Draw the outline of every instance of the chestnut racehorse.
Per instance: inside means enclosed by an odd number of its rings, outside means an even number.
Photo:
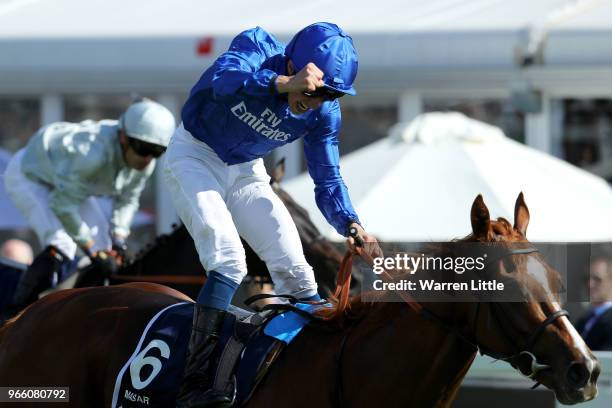
[[[507,303],[430,303],[414,305],[398,302],[366,302],[357,297],[349,301],[345,297],[340,299],[327,320],[314,320],[283,352],[248,403],[247,407],[370,407],[382,404],[386,407],[449,407],[479,348],[486,353],[506,360],[553,391],[560,402],[570,404],[593,399],[597,392],[596,382],[600,370],[599,363],[572,326],[552,289],[558,279],[558,272],[547,265],[536,249],[531,250],[526,237],[529,214],[521,193],[516,201],[514,226],[502,217],[491,221],[486,205],[479,195],[473,203],[471,213],[472,232],[463,242],[525,243],[527,250],[509,251],[504,259],[497,260],[485,271],[488,279],[501,278],[518,285],[524,293],[538,295],[538,301]],[[75,289],[54,293],[36,302],[0,330],[0,386],[70,386],[71,407],[109,407],[115,376],[127,359],[148,319],[167,305],[186,300],[183,295],[168,288],[150,284],[133,284],[122,286]],[[527,367],[521,367],[524,357],[529,359]],[[550,295],[546,300],[540,299],[543,292]],[[542,272],[546,276],[548,284],[541,280]],[[426,318],[424,311],[437,319]]]

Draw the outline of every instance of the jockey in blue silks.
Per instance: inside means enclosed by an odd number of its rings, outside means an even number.
[[[365,246],[370,255],[381,254],[376,239],[363,230],[339,171],[338,135],[341,125],[340,96],[356,94],[353,83],[357,74],[358,58],[351,38],[334,23],[315,23],[298,32],[286,47],[260,27],[245,31],[235,37],[230,46],[203,74],[192,90],[182,112],[182,121],[173,136],[167,152],[164,174],[178,213],[194,240],[201,261],[209,276],[197,299],[184,379],[177,403],[183,407],[197,407],[231,403],[233,397],[223,390],[211,390],[215,364],[208,361],[216,344],[225,314],[234,293],[247,272],[242,236],[266,264],[274,282],[277,293],[288,293],[304,300],[319,300],[312,267],[306,262],[297,229],[285,206],[271,189],[262,157],[278,147],[302,138],[309,172],[315,184],[315,197],[319,208],[327,220],[341,235],[348,236],[349,227],[355,227],[364,240],[373,244]],[[349,246],[355,245],[349,237]]]

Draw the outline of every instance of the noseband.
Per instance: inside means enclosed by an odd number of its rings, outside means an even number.
[[[560,309],[549,316],[538,326],[518,352],[510,355],[494,351],[480,344],[477,340],[477,335],[478,331],[476,326],[474,338],[477,347],[481,354],[485,354],[498,360],[508,361],[522,374],[531,379],[533,379],[540,372],[552,368],[548,365],[538,363],[537,359],[533,352],[533,348],[541,334],[545,331],[546,327],[552,324],[559,318],[563,316],[569,316],[569,313],[564,309]],[[514,255],[525,255],[540,252],[537,248],[533,247],[523,248],[510,250],[501,256],[490,262],[495,262]],[[517,362],[525,358],[529,359],[528,369],[524,370]],[[475,319],[475,326],[478,322],[478,317],[481,303],[478,301]],[[490,312],[495,319],[494,309],[490,304]]]
[[[501,360],[509,362],[522,374],[532,380],[539,372],[552,368],[549,365],[538,363],[537,359],[533,353],[533,349],[539,337],[544,331],[548,325],[552,324],[559,318],[563,316],[569,316],[569,313],[565,309],[560,309],[546,318],[531,335],[523,347],[519,348],[520,351],[513,354],[506,354],[497,352],[486,347],[476,342],[476,346],[481,354],[487,355],[497,360]],[[517,366],[516,362],[525,358],[529,359],[529,365],[528,370],[524,370],[522,366]]]
[[[552,368],[548,365],[539,363],[533,352],[533,348],[546,327],[552,324],[559,318],[563,316],[569,316],[569,313],[563,309],[558,310],[549,316],[538,326],[525,343],[515,354],[509,354],[501,353],[490,349],[479,342],[477,338],[479,317],[481,306],[481,302],[477,302],[477,306],[474,319],[474,323],[470,326],[474,328],[474,335],[472,339],[465,335],[455,326],[448,325],[443,319],[424,308],[420,309],[421,313],[428,317],[432,318],[454,333],[460,338],[473,347],[483,355],[487,355],[497,360],[501,360],[509,362],[522,374],[531,379],[533,379],[539,372]],[[539,252],[538,248],[532,247],[509,250],[502,255],[488,261],[487,265],[500,261],[508,257],[516,255],[526,255]],[[524,370],[516,363],[521,359],[529,359],[528,370]],[[492,304],[489,303],[490,314],[496,318]],[[508,341],[511,345],[513,341]],[[537,382],[535,386],[540,385]]]
[[[569,316],[568,312],[562,308],[546,318],[529,337],[524,346],[517,352],[513,354],[506,354],[494,351],[481,344],[477,339],[478,327],[477,328],[481,302],[477,302],[477,307],[473,324],[474,330],[473,338],[464,334],[456,325],[450,324],[443,318],[432,312],[406,294],[400,296],[418,314],[433,321],[458,337],[466,343],[472,346],[474,350],[498,360],[506,361],[517,368],[513,363],[521,358],[530,358],[529,371],[524,373],[519,366],[517,371],[536,382],[532,389],[540,385],[535,378],[538,373],[552,368],[548,365],[538,363],[537,359],[532,350],[538,339],[548,325],[552,324],[562,316]],[[336,402],[337,406],[342,407],[343,395],[342,376],[341,367],[345,348],[350,331],[346,331],[342,337],[336,359],[335,385],[332,398]],[[512,249],[500,256],[488,261],[486,265],[497,262],[514,255],[526,255],[539,252],[535,247]],[[348,257],[351,252],[347,252]]]

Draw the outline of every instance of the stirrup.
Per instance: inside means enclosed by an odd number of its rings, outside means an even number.
[[[232,376],[231,387],[232,385],[232,391],[229,395],[221,391],[210,388],[204,391],[196,386],[196,388],[186,395],[192,397],[187,401],[181,401],[177,396],[177,401],[176,408],[229,408],[233,406],[236,400],[237,392],[237,385],[235,376]],[[196,391],[203,391],[198,395],[192,395],[198,392]]]

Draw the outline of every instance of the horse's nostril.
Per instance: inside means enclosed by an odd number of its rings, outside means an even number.
[[[600,375],[601,367],[599,363],[597,361],[595,365],[595,366],[591,373],[590,378],[591,383],[596,384],[599,376]]]
[[[576,362],[572,362],[567,371],[567,379],[569,384],[573,387],[577,389],[583,388],[588,382],[591,374],[584,363]]]

